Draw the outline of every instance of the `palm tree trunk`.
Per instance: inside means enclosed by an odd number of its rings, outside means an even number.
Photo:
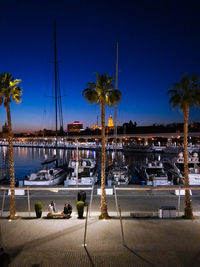
[[[10,182],[11,195],[10,204],[10,218],[13,219],[15,218],[15,185],[14,168],[13,153],[12,138],[12,134],[11,117],[9,101],[6,106],[7,112],[8,130],[8,144],[9,160],[9,164]]]
[[[103,218],[109,217],[108,216],[107,207],[105,191],[105,103],[103,100],[101,103],[101,128],[102,126],[101,133],[101,141],[102,145],[101,152],[101,205],[100,210],[101,208],[101,213],[100,217]]]
[[[189,111],[189,105],[186,105],[184,111],[184,164],[185,188],[188,188],[189,186],[188,165],[188,153],[187,149],[188,141],[188,129]],[[191,202],[189,189],[186,189],[185,192],[185,215],[184,217],[188,219],[192,219],[193,217],[192,205]]]

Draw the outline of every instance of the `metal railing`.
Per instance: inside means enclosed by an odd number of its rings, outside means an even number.
[[[89,206],[89,217],[90,215],[92,204],[93,196],[94,186],[90,187],[72,187],[68,188],[64,187],[27,187],[15,187],[14,191],[21,190],[27,191],[27,196],[28,210],[29,218],[30,216],[30,196],[29,192],[32,191],[51,191],[55,192],[64,191],[69,191],[90,190],[91,192]],[[2,186],[1,185],[0,190],[2,190],[3,191],[2,202],[1,216],[3,216],[3,215],[5,200],[6,191],[11,189],[10,187]]]
[[[114,186],[114,190],[115,202],[116,206],[117,216],[119,216],[119,208],[117,195],[117,191],[173,191],[177,190],[179,191],[178,198],[178,215],[179,217],[180,209],[180,204],[181,190],[190,190],[195,191],[193,190],[200,191],[200,187],[199,186],[195,187],[186,187],[182,186],[174,187],[125,187],[118,187]]]

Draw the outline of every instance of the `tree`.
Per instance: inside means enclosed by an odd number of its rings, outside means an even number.
[[[4,105],[6,109],[7,113],[8,133],[8,143],[9,163],[10,183],[11,192],[10,211],[10,218],[13,219],[15,218],[15,183],[14,166],[13,155],[12,136],[13,136],[12,131],[11,117],[10,104],[12,98],[16,103],[20,103],[21,101],[22,89],[17,85],[22,81],[18,79],[14,80],[14,79],[10,73],[2,73],[0,76],[0,106],[4,101]]]
[[[169,103],[172,103],[173,110],[174,109],[179,106],[179,110],[184,113],[184,165],[185,187],[185,218],[192,219],[193,217],[192,205],[191,201],[190,194],[188,187],[189,187],[188,164],[188,153],[187,149],[188,141],[188,129],[189,113],[190,109],[194,106],[200,106],[200,85],[199,78],[195,75],[191,76],[191,78],[186,74],[185,74],[179,83],[175,83],[172,89],[171,88],[168,92],[171,96]]]
[[[87,88],[83,91],[83,95],[85,99],[92,103],[100,104],[101,108],[101,141],[102,145],[101,152],[101,188],[102,192],[101,195],[101,205],[100,207],[101,211],[101,215],[98,217],[102,219],[110,217],[108,215],[106,199],[105,192],[105,105],[112,106],[120,101],[121,97],[121,92],[117,89],[113,89],[113,83],[112,85],[113,78],[108,76],[108,74],[102,74],[96,73],[97,78],[96,83],[88,83],[88,88]]]

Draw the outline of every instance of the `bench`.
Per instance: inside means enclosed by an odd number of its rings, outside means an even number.
[[[47,218],[53,218],[51,219],[56,218],[63,218],[68,219],[72,216],[69,214],[64,214],[52,213],[48,213],[47,216]]]

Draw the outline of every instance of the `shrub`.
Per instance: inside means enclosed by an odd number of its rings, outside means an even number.
[[[38,201],[38,202],[35,203],[35,212],[38,213],[36,212],[41,213],[42,211],[42,203]]]
[[[79,218],[83,218],[84,206],[84,202],[82,201],[78,201],[76,207],[77,205],[78,217]]]

